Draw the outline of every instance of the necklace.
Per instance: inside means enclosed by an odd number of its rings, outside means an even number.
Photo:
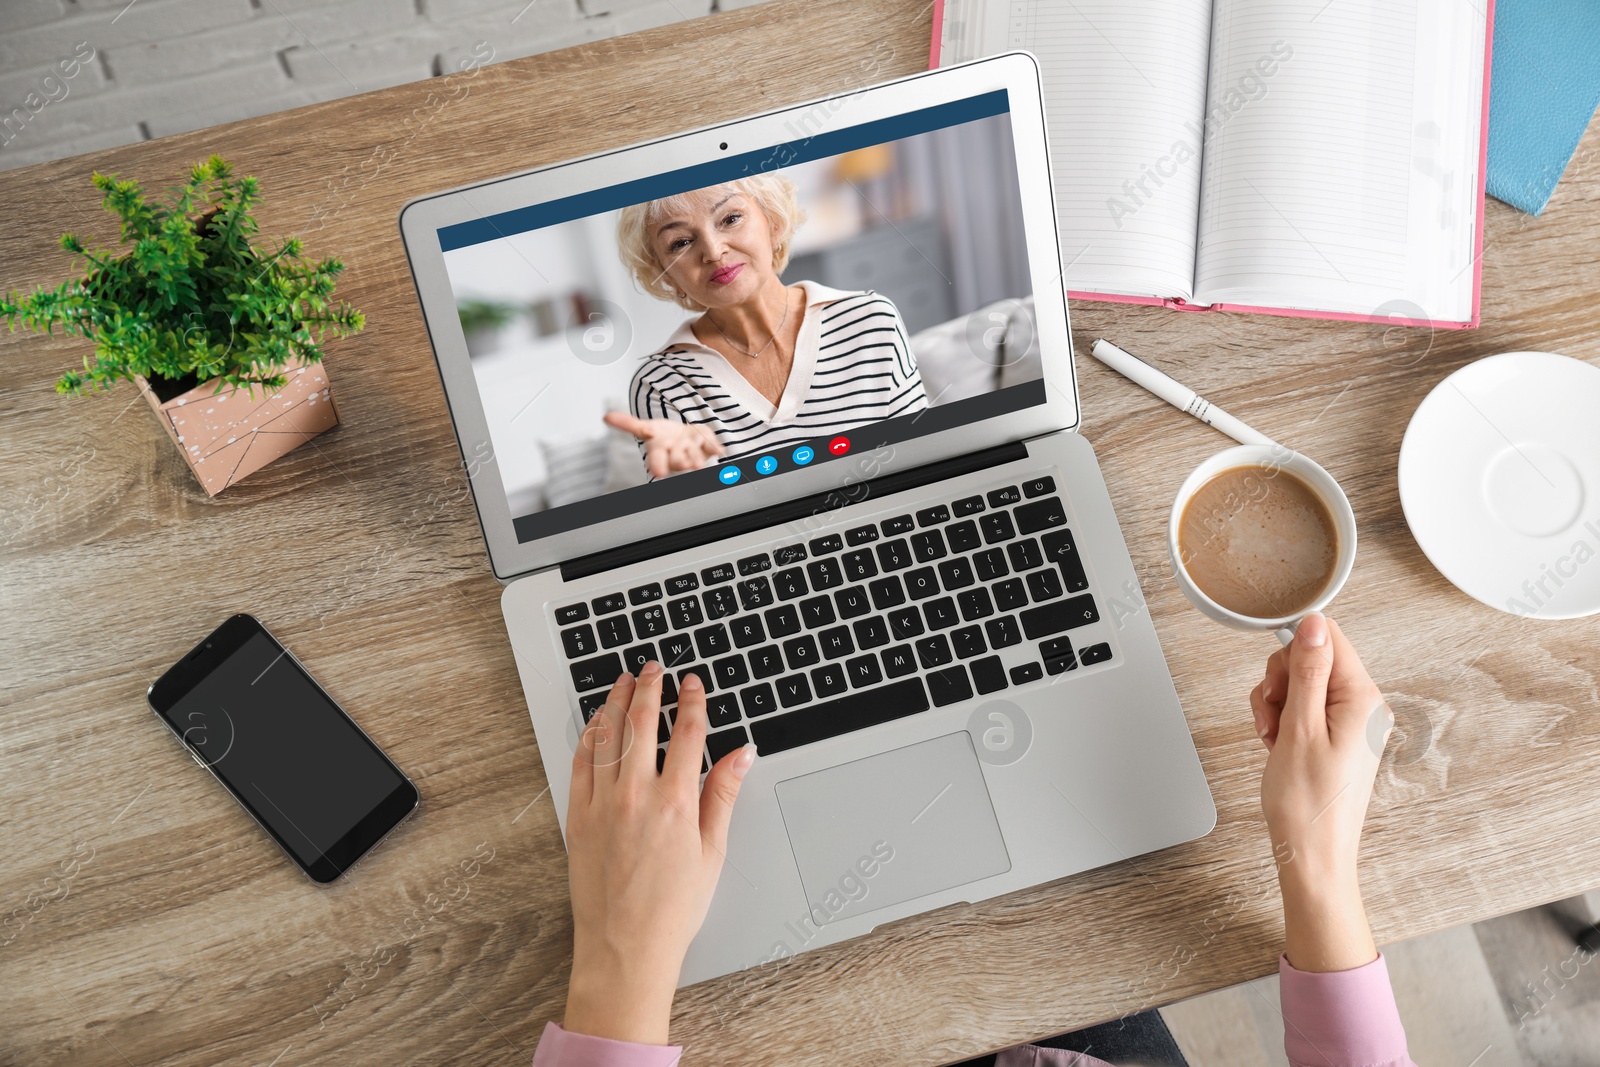
[[[754,351],[746,350],[731,340],[718,324],[707,309],[706,316],[713,326],[728,344],[743,355],[753,358],[759,356],[774,344],[778,335],[782,332],[787,319],[789,299],[787,287],[784,291],[785,306],[778,328],[764,345]]]

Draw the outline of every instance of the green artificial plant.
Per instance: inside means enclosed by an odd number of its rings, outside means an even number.
[[[281,388],[286,380],[282,371],[292,359],[308,364],[321,361],[320,339],[350,335],[364,327],[364,315],[331,297],[343,262],[332,257],[315,262],[302,258],[302,241],[288,237],[270,252],[251,245],[258,226],[250,211],[262,198],[255,177],[232,178],[232,168],[216,154],[192,168],[187,182],[160,204],[149,204],[137,182],[95,172],[92,183],[104,193],[102,205],[121,220],[120,241],[131,249],[120,256],[90,249],[74,233],[63,234],[60,247],[89,263],[87,274],[53,289],[0,297],[0,312],[14,331],[18,319],[29,329],[52,334],[55,325],[95,343],[81,371],[66,372],[56,384],[57,392],[78,394],[138,376],[174,388],[215,380],[218,386]]]

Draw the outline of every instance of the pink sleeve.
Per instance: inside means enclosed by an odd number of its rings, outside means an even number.
[[[1381,955],[1365,966],[1339,972],[1317,973],[1299,971],[1280,955],[1280,1000],[1285,1023],[1285,1051],[1293,1067],[1416,1067],[1407,1052],[1405,1032],[1397,1010],[1384,959]]]
[[[533,1060],[533,1067],[674,1067],[680,1062],[681,1046],[641,1044],[567,1032],[554,1022],[547,1022]]]

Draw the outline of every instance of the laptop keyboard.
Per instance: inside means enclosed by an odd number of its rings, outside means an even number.
[[[669,740],[680,682],[691,672],[705,684],[710,729],[704,768],[752,739],[766,756],[896,719],[1109,661],[1114,655],[1107,641],[1074,648],[1072,632],[1101,618],[1053,479],[1046,476],[720,563],[556,608],[555,620],[585,723],[603,705],[608,689],[624,670],[636,673],[653,658],[666,668],[658,745]]]

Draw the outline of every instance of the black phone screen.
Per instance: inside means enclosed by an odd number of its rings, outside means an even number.
[[[253,618],[235,615],[150,690],[152,707],[309,874],[320,882],[334,879],[415,805],[417,792],[402,773]]]

